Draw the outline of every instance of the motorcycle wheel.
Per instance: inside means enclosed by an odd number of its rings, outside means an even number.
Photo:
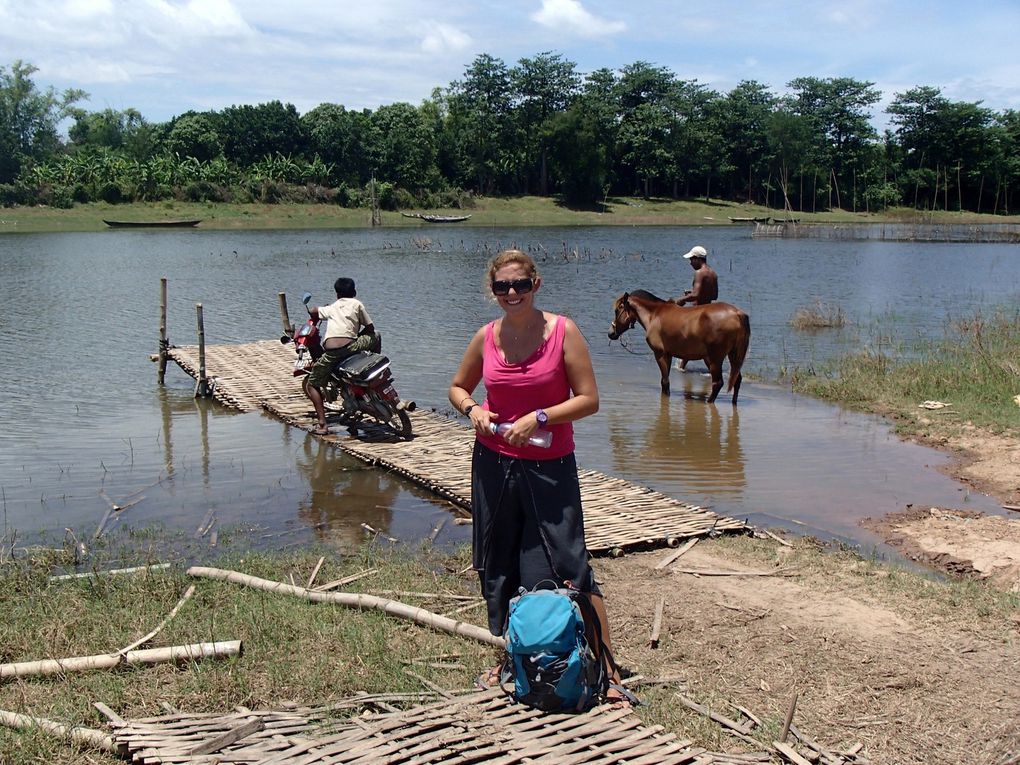
[[[401,439],[410,440],[412,436],[412,424],[408,413],[401,409],[397,409],[392,405],[373,392],[374,406],[379,412],[378,419],[386,426],[394,431]],[[382,416],[383,411],[386,415]]]

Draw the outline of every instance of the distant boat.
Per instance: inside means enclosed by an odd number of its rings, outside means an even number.
[[[430,214],[410,213],[402,212],[403,217],[417,218],[430,223],[446,223],[459,222],[470,219],[471,215],[438,215]]]
[[[765,217],[729,217],[729,220],[734,223],[766,223],[771,219],[767,216]]]
[[[112,228],[139,228],[162,227],[178,228],[195,227],[201,222],[201,219],[185,220],[168,220],[146,221],[120,221],[103,219],[104,224]]]

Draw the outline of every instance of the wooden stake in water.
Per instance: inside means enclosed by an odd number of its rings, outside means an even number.
[[[196,304],[199,353],[199,375],[196,384],[194,397],[208,397],[212,395],[212,386],[207,377],[205,350],[205,334],[204,329],[203,306],[200,302]]]
[[[293,335],[294,328],[290,321],[289,316],[286,294],[285,292],[278,293],[283,330],[288,336]]]
[[[168,346],[167,329],[167,277],[162,277],[160,281],[160,325],[159,329],[160,335],[158,359],[158,385],[164,384],[167,361],[167,350]]]

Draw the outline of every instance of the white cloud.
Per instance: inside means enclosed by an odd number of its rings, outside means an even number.
[[[618,34],[626,30],[627,26],[623,21],[609,21],[596,17],[584,8],[579,0],[542,0],[542,6],[540,10],[531,15],[531,19],[537,23],[558,32],[567,32],[588,38],[604,37]]]
[[[432,55],[437,55],[462,51],[471,46],[472,40],[470,36],[458,29],[447,24],[432,21],[424,23],[425,34],[422,39],[421,46],[422,52]]]

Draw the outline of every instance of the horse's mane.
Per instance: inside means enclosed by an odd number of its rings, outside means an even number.
[[[629,294],[643,300],[654,302],[665,302],[665,301],[646,290],[639,289],[631,292]]]

